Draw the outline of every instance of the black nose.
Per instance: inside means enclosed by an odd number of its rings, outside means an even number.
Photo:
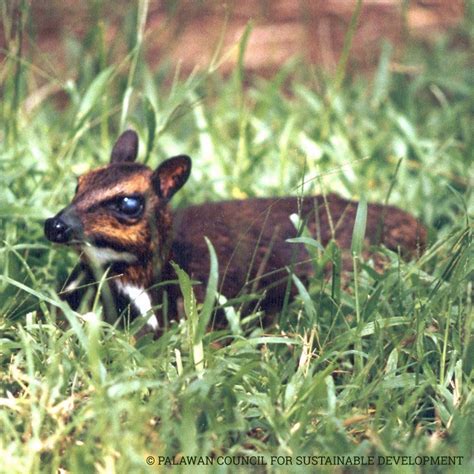
[[[58,243],[66,243],[70,241],[73,233],[73,228],[65,223],[60,217],[47,218],[44,225],[44,230],[46,238],[53,242]]]

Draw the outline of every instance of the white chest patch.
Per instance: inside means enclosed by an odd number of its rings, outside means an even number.
[[[136,256],[128,252],[119,252],[112,249],[106,247],[100,248],[90,245],[84,246],[84,251],[88,258],[93,262],[97,264],[102,265],[114,262],[124,262],[131,263],[136,261]]]
[[[80,277],[76,279],[70,282],[70,283],[61,291],[65,293],[74,291],[75,290],[80,286],[82,278]]]
[[[151,300],[147,292],[142,288],[137,287],[132,285],[124,285],[118,282],[117,286],[120,292],[121,292],[130,299],[131,302],[141,315],[143,317],[148,318],[147,324],[150,328],[156,331],[159,327],[158,321],[155,315],[152,311],[152,307]]]

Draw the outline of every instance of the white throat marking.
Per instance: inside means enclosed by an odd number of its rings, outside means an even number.
[[[97,264],[102,265],[118,261],[123,262],[131,263],[137,260],[136,256],[128,252],[119,252],[110,248],[106,247],[102,248],[96,247],[92,245],[85,245],[84,248],[84,252],[91,261]]]

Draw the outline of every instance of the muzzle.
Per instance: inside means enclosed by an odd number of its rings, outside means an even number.
[[[69,243],[74,240],[80,240],[82,236],[82,225],[78,216],[70,208],[66,208],[53,217],[45,220],[44,228],[44,232],[47,239],[53,242],[62,244]]]

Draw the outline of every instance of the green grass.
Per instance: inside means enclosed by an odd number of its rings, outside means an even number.
[[[445,36],[430,48],[414,44],[401,62],[408,72],[391,71],[391,47],[384,47],[377,72],[369,81],[339,68],[337,79],[294,62],[283,67],[273,79],[247,78],[239,66],[231,77],[223,78],[218,69],[173,80],[174,71],[164,65],[152,73],[141,59],[140,17],[146,13],[147,1],[128,14],[124,36],[130,54],[118,62],[104,45],[100,22],[91,25],[85,44],[68,37],[68,75],[56,76],[38,52],[18,49],[18,34],[29,35],[27,2],[19,2],[25,24],[11,32],[0,72],[0,363],[0,469],[4,472],[151,472],[146,456],[241,455],[286,456],[315,455],[463,456],[462,467],[430,466],[375,467],[373,472],[472,472],[474,419],[473,380],[474,354],[472,296],[472,248],[473,110],[474,100],[472,68],[467,52],[473,44],[472,17],[455,33],[457,41]],[[122,331],[100,320],[101,308],[87,315],[76,314],[61,302],[55,292],[78,258],[69,251],[49,244],[43,236],[43,222],[71,200],[78,174],[107,162],[112,144],[124,124],[135,127],[142,139],[141,159],[153,167],[168,156],[185,152],[194,158],[192,178],[174,199],[176,206],[221,199],[335,191],[347,197],[394,204],[420,217],[430,230],[430,249],[416,262],[406,263],[386,250],[391,263],[385,275],[375,274],[369,265],[360,262],[346,292],[318,277],[306,287],[295,281],[300,296],[275,317],[275,325],[265,332],[256,321],[258,315],[240,315],[238,304],[227,309],[231,329],[205,333],[196,316],[210,317],[212,297],[203,308],[194,308],[185,274],[180,277],[192,314],[157,341],[133,338],[134,327]],[[2,6],[5,23],[11,26],[11,11]],[[313,467],[311,472],[334,472],[335,467]],[[335,257],[331,246],[317,256]],[[284,469],[307,473],[309,468],[288,466]],[[214,344],[230,334],[230,344]],[[59,107],[56,93],[62,92],[63,102]]]

